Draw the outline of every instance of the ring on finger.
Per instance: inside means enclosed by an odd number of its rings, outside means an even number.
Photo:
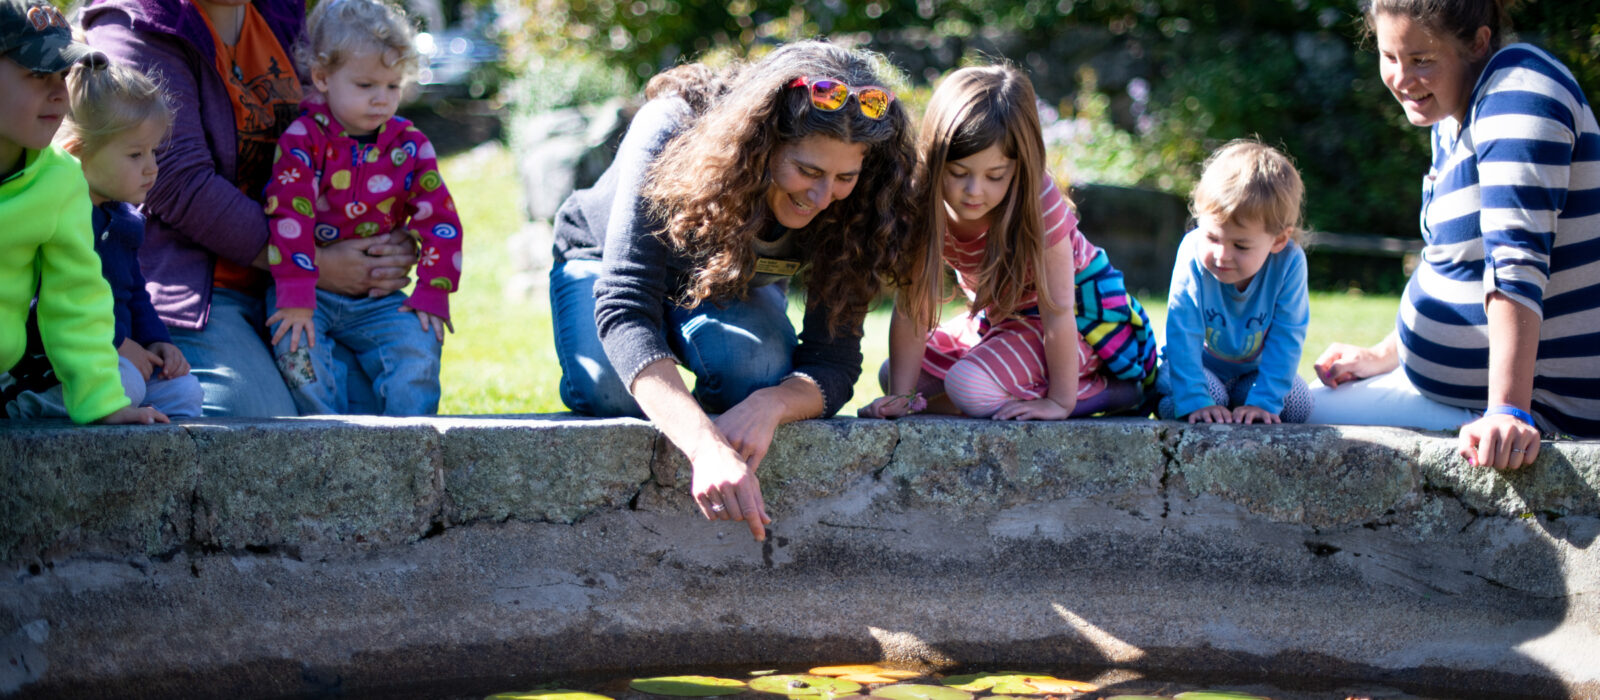
[[[1525,452],[1525,450],[1523,449],[1517,448],[1513,448],[1509,451],[1512,453],[1520,454]]]
[[[724,511],[725,509],[724,505],[720,503],[713,503],[710,508],[712,512],[720,513]]]

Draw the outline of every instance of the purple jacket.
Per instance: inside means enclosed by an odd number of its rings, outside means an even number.
[[[242,265],[250,265],[268,241],[267,221],[259,202],[240,192],[236,184],[237,140],[232,103],[223,80],[215,68],[216,47],[209,29],[198,8],[183,0],[92,0],[82,15],[88,43],[117,61],[136,66],[160,81],[172,99],[177,115],[168,141],[158,157],[159,175],[143,206],[148,218],[141,262],[155,308],[166,325],[192,329],[203,329],[208,319],[215,260],[219,255]],[[303,30],[305,0],[254,0],[253,4],[287,50]]]

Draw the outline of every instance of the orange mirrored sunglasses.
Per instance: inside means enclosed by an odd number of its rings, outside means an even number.
[[[851,86],[839,80],[830,78],[815,78],[803,76],[789,83],[787,87],[807,87],[812,104],[819,109],[826,111],[836,111],[843,108],[851,95],[856,95],[862,115],[875,120],[884,118],[895,97],[893,93],[886,89],[878,86]]]

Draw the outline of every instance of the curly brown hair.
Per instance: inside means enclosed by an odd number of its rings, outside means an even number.
[[[687,131],[669,143],[654,165],[645,191],[654,215],[664,222],[664,238],[694,261],[695,270],[680,302],[691,308],[708,300],[743,297],[755,272],[756,255],[752,243],[776,223],[765,195],[773,185],[769,164],[778,148],[816,134],[867,146],[858,183],[851,195],[824,208],[799,234],[803,259],[800,280],[807,290],[807,307],[824,306],[832,334],[860,332],[860,323],[886,279],[899,280],[894,267],[914,202],[909,182],[915,159],[908,113],[896,100],[881,120],[863,116],[854,97],[842,108],[831,112],[812,107],[807,89],[787,87],[801,76],[833,78],[855,86],[883,85],[871,53],[849,50],[816,40],[785,45],[756,63],[731,70],[726,93],[712,100]]]
[[[1003,200],[994,207],[972,310],[984,310],[997,321],[1012,315],[1026,289],[1037,286],[1040,303],[1053,310],[1060,308],[1045,287],[1034,282],[1044,278],[1043,261],[1044,224],[1039,199],[1045,176],[1045,155],[1035,93],[1027,76],[1010,64],[962,68],[948,76],[933,93],[922,121],[917,148],[921,157],[913,176],[918,205],[914,232],[907,246],[905,283],[901,290],[902,312],[925,328],[937,324],[939,304],[952,296],[944,290],[942,250],[947,230],[947,215],[940,180],[947,163],[966,158],[996,145],[1018,165]]]

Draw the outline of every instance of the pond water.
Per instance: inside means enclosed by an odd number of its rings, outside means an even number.
[[[807,674],[811,666],[735,667],[731,668],[645,669],[636,674],[620,671],[606,675],[582,675],[464,679],[448,683],[332,693],[342,698],[413,700],[637,700],[672,700],[674,696],[642,692],[633,685],[639,679],[689,676],[727,679],[747,684],[769,676],[786,675],[781,686],[793,689],[784,695],[738,686],[714,698],[729,700],[861,700],[1247,700],[1251,698],[1275,700],[1519,700],[1536,696],[1513,693],[1463,692],[1352,681],[1264,675],[1254,678],[1186,673],[1157,674],[1126,669],[1084,668],[1042,673],[961,669],[950,672],[904,672],[901,678],[879,683],[862,682],[856,691],[847,684],[836,692],[828,692],[826,684],[788,679],[789,674]],[[952,697],[917,691],[930,686],[969,691]],[[1034,678],[1047,692],[1017,684],[1012,676]],[[985,676],[1001,677],[1000,684],[985,688]],[[1075,684],[1086,684],[1094,689],[1079,689]]]

